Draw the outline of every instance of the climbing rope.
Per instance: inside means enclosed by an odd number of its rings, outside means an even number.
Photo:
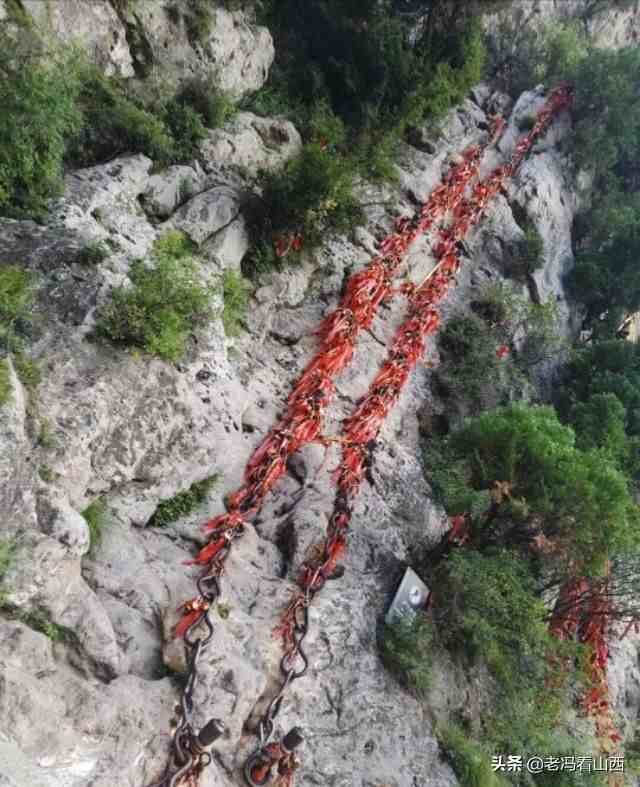
[[[470,200],[462,198],[467,186],[477,174],[482,150],[502,132],[503,122],[499,119],[487,144],[466,149],[460,163],[451,168],[439,186],[412,219],[399,218],[393,233],[378,244],[378,253],[367,266],[349,279],[344,296],[336,310],[325,319],[318,332],[322,347],[300,377],[289,396],[287,413],[262,441],[247,464],[242,487],[226,499],[228,512],[208,522],[204,527],[212,536],[192,562],[206,567],[197,582],[199,595],[182,605],[182,618],[176,628],[176,636],[183,636],[189,653],[187,680],[167,771],[156,787],[176,787],[193,784],[211,756],[203,749],[207,728],[221,730],[220,723],[213,720],[196,735],[191,718],[193,689],[197,678],[197,663],[213,635],[210,607],[220,593],[219,580],[234,541],[242,535],[249,518],[259,510],[267,494],[286,470],[287,459],[306,443],[325,440],[321,434],[323,413],[336,391],[332,379],[350,363],[359,331],[370,326],[380,305],[394,293],[392,282],[411,243],[451,210],[455,219],[451,230],[441,232],[435,252],[440,262],[418,288],[408,285],[400,288],[410,299],[409,316],[396,335],[390,355],[354,415],[344,422],[342,464],[334,476],[338,489],[326,539],[316,552],[323,557],[305,566],[300,579],[301,591],[287,607],[279,631],[285,647],[281,663],[282,683],[259,725],[259,749],[248,759],[244,775],[251,786],[266,784],[276,772],[281,785],[291,785],[298,762],[294,752],[303,737],[296,727],[279,743],[271,743],[277,715],[289,685],[306,673],[308,662],[302,646],[308,630],[308,608],[315,595],[334,572],[345,550],[353,498],[368,470],[375,439],[390,408],[396,403],[413,367],[424,352],[424,339],[438,329],[439,317],[433,306],[444,297],[460,265],[456,247],[472,225],[478,221],[490,199],[501,190],[540,134],[544,133],[556,113],[570,103],[570,89],[566,85],[554,90],[530,133],[519,142],[509,164],[494,171],[485,181],[474,186]]]

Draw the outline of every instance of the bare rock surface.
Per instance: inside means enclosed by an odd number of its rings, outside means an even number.
[[[38,30],[67,44],[73,43],[78,46],[109,75],[124,77],[146,76],[152,71],[156,79],[175,84],[194,76],[215,78],[220,88],[235,97],[260,88],[266,80],[274,57],[273,41],[268,29],[250,22],[242,12],[229,12],[220,5],[209,4],[203,24],[196,26],[191,23],[193,12],[189,3],[172,0],[136,0],[135,4],[113,0],[56,0],[50,3],[39,0],[24,0],[20,5]],[[8,10],[3,0],[0,6],[6,16]]]

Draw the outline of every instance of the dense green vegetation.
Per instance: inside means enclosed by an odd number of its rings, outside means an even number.
[[[423,695],[430,684],[430,665],[429,660],[434,633],[432,624],[423,616],[418,616],[414,619],[408,616],[386,625],[383,633],[381,654],[385,665],[400,678],[406,687],[418,696]]]
[[[277,59],[270,82],[295,108],[310,108],[322,101],[346,124],[352,138],[357,140],[364,158],[370,158],[369,153],[390,132],[396,134],[412,123],[437,120],[455,103],[463,98],[470,85],[478,81],[485,59],[474,4],[452,9],[441,3],[434,3],[423,32],[414,43],[409,40],[409,25],[392,3],[373,0],[351,2],[311,0],[307,3],[285,0],[269,5],[261,20],[268,24],[275,37]]]
[[[152,526],[165,526],[189,514],[205,502],[209,493],[220,478],[216,474],[198,482],[194,482],[188,489],[175,495],[175,496],[160,503],[148,524]]]
[[[184,351],[187,338],[194,325],[211,319],[209,308],[214,292],[213,288],[202,284],[198,277],[198,264],[190,254],[191,243],[180,233],[172,232],[156,243],[151,261],[147,264],[142,260],[133,261],[130,271],[131,286],[121,286],[114,289],[108,302],[102,307],[96,326],[96,335],[115,343],[138,348],[169,361],[176,361]]]
[[[20,348],[20,341],[17,331],[20,321],[27,319],[34,297],[32,277],[27,271],[17,265],[1,265],[0,270],[0,349],[14,351]]]
[[[640,543],[640,522],[636,505],[631,495],[628,480],[605,451],[600,449],[582,450],[576,447],[574,430],[561,424],[554,409],[546,406],[526,406],[518,404],[482,414],[466,422],[460,429],[443,439],[440,445],[433,448],[434,480],[449,513],[478,512],[473,524],[474,536],[480,546],[499,544],[515,546],[528,543],[534,535],[541,535],[555,543],[564,560],[570,555],[585,574],[601,569],[606,557],[636,549]],[[507,483],[508,491],[498,504],[494,491],[497,483]]]
[[[486,286],[471,303],[471,310],[457,312],[440,330],[438,340],[441,362],[433,374],[436,391],[448,402],[448,417],[455,420],[457,414],[465,414],[507,403],[515,398],[521,398],[533,392],[527,378],[538,365],[559,355],[564,350],[564,343],[559,334],[558,313],[553,303],[537,304],[520,295],[507,282]]]
[[[98,68],[85,62],[74,50],[57,50],[38,41],[30,28],[22,28],[16,41],[0,35],[0,101],[4,109],[0,121],[0,212],[9,215],[42,215],[50,198],[60,193],[64,164],[87,165],[103,161],[124,152],[142,152],[161,164],[187,160],[195,155],[198,144],[206,135],[205,124],[211,127],[221,124],[233,110],[233,105],[216,86],[215,75],[186,82],[176,96],[161,90],[138,90],[121,80],[105,77]]]
[[[474,741],[460,725],[454,724],[439,727],[437,731],[440,743],[444,750],[448,761],[456,774],[462,787],[503,787],[508,783],[497,773],[491,768],[491,751]]]
[[[69,65],[69,59],[52,54],[45,60],[41,60],[35,44],[28,35],[19,48],[0,36],[0,104],[3,108],[0,118],[0,212],[19,215],[37,213],[42,210],[48,198],[60,191],[62,166],[68,142],[81,128],[82,115],[77,102],[81,85],[76,72]]]
[[[262,178],[263,195],[254,226],[255,247],[246,268],[252,274],[279,263],[271,248],[280,238],[299,234],[306,249],[313,247],[326,232],[344,231],[363,219],[353,190],[360,179],[391,180],[395,177],[394,163],[403,138],[414,126],[430,125],[436,134],[436,126],[453,104],[458,103],[481,77],[485,58],[476,5],[431,4],[423,34],[414,43],[410,39],[410,22],[394,3],[369,0],[362,2],[284,0],[265,4],[260,18],[275,35],[276,61],[267,84],[243,105],[262,114],[286,114],[303,132],[304,148],[299,158],[289,163],[284,172]]]
[[[640,50],[635,46],[613,51],[596,48],[585,36],[583,29],[578,23],[553,26],[541,35],[530,29],[522,29],[509,43],[510,51],[505,64],[507,83],[514,94],[541,81],[551,85],[561,79],[569,79],[575,85],[575,104],[572,111],[573,129],[573,151],[577,167],[585,167],[594,177],[592,207],[577,218],[575,237],[576,265],[568,281],[570,293],[587,307],[585,326],[602,336],[612,336],[624,315],[640,308],[640,276],[636,263],[640,249],[640,194],[638,190],[640,167],[640,105],[636,88],[640,75]]]
[[[29,321],[31,308],[34,298],[33,278],[26,270],[14,265],[0,266],[0,353],[11,353],[13,365],[20,380],[27,389],[32,390],[36,387],[40,379],[39,366],[23,352],[24,341],[21,331]],[[11,387],[8,362],[6,357],[0,357],[0,404],[6,403],[11,394]]]

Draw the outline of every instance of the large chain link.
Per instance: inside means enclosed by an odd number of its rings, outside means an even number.
[[[224,731],[224,725],[218,719],[211,719],[197,734],[194,727],[193,718],[194,703],[193,699],[199,676],[198,668],[203,655],[213,638],[214,628],[211,616],[213,607],[221,596],[220,578],[231,550],[232,543],[243,535],[244,529],[240,527],[230,532],[227,545],[200,576],[196,582],[200,597],[192,604],[201,613],[187,628],[183,637],[187,654],[187,676],[179,703],[176,707],[176,718],[169,761],[162,778],[148,787],[179,787],[183,785],[196,786],[199,774],[211,761],[211,755],[207,750]]]

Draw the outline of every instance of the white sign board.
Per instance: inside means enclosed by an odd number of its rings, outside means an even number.
[[[399,586],[392,603],[385,617],[386,623],[391,623],[407,615],[414,616],[416,612],[424,607],[427,601],[429,593],[429,589],[412,569],[408,567]]]

